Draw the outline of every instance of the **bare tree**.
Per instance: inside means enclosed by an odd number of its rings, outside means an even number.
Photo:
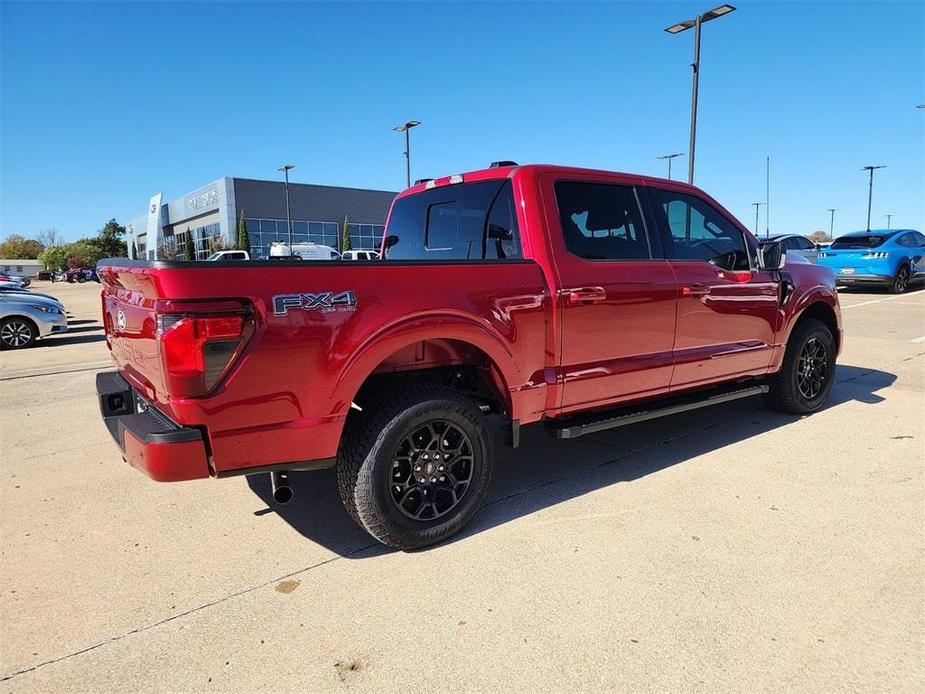
[[[158,246],[156,255],[158,260],[177,260],[181,254],[180,246],[174,237],[169,237],[164,239],[160,245]]]
[[[60,233],[55,227],[50,227],[41,231],[37,235],[37,239],[46,248],[57,245],[61,242]]]
[[[807,235],[807,237],[811,242],[816,243],[823,243],[831,240],[827,232],[821,230],[817,230]]]

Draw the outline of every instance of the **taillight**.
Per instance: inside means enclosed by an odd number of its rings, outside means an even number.
[[[237,301],[197,302],[159,301],[156,306],[157,320],[157,338],[167,392],[173,397],[193,397],[205,395],[214,389],[231,367],[253,332],[253,315],[249,307]]]

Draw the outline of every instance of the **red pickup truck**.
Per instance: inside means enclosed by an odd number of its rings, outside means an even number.
[[[763,393],[774,407],[800,414],[820,409],[831,390],[841,337],[839,305],[832,271],[785,254],[778,243],[761,243],[721,205],[697,188],[674,181],[594,170],[503,162],[483,170],[419,182],[395,198],[377,262],[152,262],[110,259],[99,262],[105,335],[118,371],[98,374],[97,387],[103,418],[127,462],[160,482],[269,472],[278,504],[292,497],[287,472],[336,466],[342,500],[355,521],[384,544],[406,549],[437,543],[460,530],[475,513],[489,486],[493,462],[494,428],[500,421],[507,445],[517,446],[521,426],[539,424],[561,439]]]

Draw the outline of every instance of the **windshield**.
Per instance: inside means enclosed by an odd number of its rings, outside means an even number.
[[[208,256],[206,260],[209,261],[213,261],[218,259],[222,254],[219,252],[215,252]]]
[[[835,250],[844,249],[864,249],[877,247],[884,243],[888,237],[880,235],[871,234],[860,236],[844,236],[837,239],[831,244],[831,248]]]

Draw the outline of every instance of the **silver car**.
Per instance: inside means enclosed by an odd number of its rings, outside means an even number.
[[[67,319],[63,305],[54,299],[33,295],[2,292],[0,296],[0,350],[27,348],[38,339],[53,334],[66,332],[68,328]]]
[[[801,256],[811,263],[816,265],[818,258],[818,249],[817,245],[805,237],[797,234],[783,234],[771,236],[769,240],[782,243],[786,252]]]

